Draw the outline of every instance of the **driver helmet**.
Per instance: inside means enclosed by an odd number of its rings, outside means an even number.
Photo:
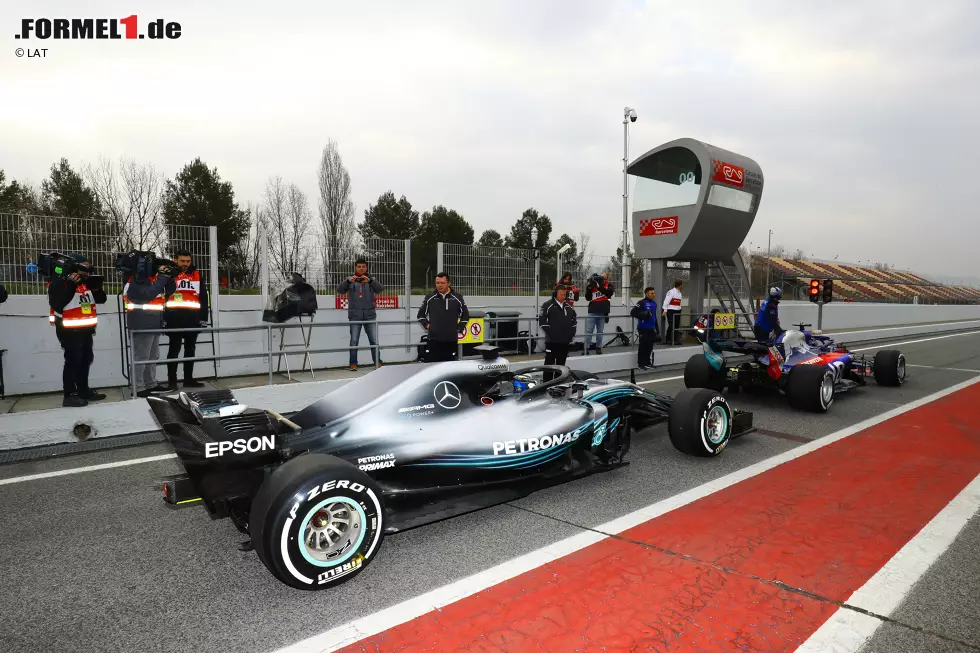
[[[529,375],[519,375],[514,377],[513,383],[514,393],[522,393],[535,386],[535,384]]]
[[[782,296],[782,292],[781,288],[777,287],[772,287],[769,291],[769,297],[773,299],[780,300]]]

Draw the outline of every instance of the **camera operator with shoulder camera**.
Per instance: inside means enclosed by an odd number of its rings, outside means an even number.
[[[176,252],[177,275],[174,279],[174,292],[166,301],[164,316],[164,329],[190,329],[206,327],[209,321],[209,299],[205,280],[198,269],[192,263],[191,253],[185,249]],[[200,331],[181,331],[168,334],[169,343],[167,359],[179,358],[182,345],[185,358],[193,358],[196,353],[196,344]],[[195,380],[193,375],[194,361],[183,362],[183,384],[185,388],[201,388],[204,384]],[[168,390],[173,391],[179,390],[177,377],[178,363],[168,363]]]
[[[604,332],[604,327],[610,312],[610,299],[614,293],[614,288],[608,281],[608,273],[593,274],[589,279],[586,288],[586,298],[588,302],[585,347],[587,351],[591,345],[593,331],[597,331],[596,346],[596,353],[601,355]]]
[[[91,401],[105,399],[107,395],[96,392],[89,387],[89,374],[91,365],[94,360],[94,337],[98,320],[96,305],[106,303],[107,297],[102,285],[102,277],[91,274],[93,268],[86,255],[74,252],[68,258],[53,254],[50,259],[53,268],[48,288],[49,306],[58,339],[64,352],[63,383],[63,407],[84,407]]]
[[[128,277],[122,293],[125,306],[127,327],[130,332],[153,329],[162,329],[167,295],[172,295],[175,289],[173,277],[177,275],[176,265],[157,259],[153,253],[134,252],[119,258],[125,259],[121,264],[117,263]],[[133,362],[156,360],[160,358],[159,345],[160,333],[131,333]],[[134,365],[136,396],[144,398],[155,392],[165,392],[169,389],[156,381],[156,363]]]

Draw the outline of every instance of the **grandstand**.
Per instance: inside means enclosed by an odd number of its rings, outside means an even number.
[[[763,276],[757,273],[770,269],[773,282],[784,286],[784,296],[788,296],[787,287],[794,291],[793,299],[806,299],[805,288],[809,280],[815,278],[829,278],[834,280],[835,299],[868,302],[912,303],[917,296],[920,304],[980,304],[980,288],[968,286],[939,284],[914,273],[892,269],[882,270],[875,268],[836,262],[788,259],[755,255],[751,257],[754,279],[761,289]]]

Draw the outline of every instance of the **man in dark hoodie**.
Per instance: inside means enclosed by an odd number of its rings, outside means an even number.
[[[567,301],[567,295],[568,289],[563,285],[558,285],[555,290],[552,299],[542,305],[538,321],[540,326],[546,334],[545,353],[544,365],[565,365],[570,345],[577,332],[577,316],[575,311]]]
[[[133,331],[163,328],[163,318],[167,295],[172,295],[175,289],[172,278],[163,273],[169,268],[161,265],[154,271],[154,260],[152,256],[145,256],[140,259],[137,271],[131,275],[123,289],[123,299],[126,311],[127,330]],[[141,361],[156,360],[160,358],[159,344],[160,334],[147,334],[131,333],[133,361],[137,363],[134,370],[135,378],[136,397],[146,398],[153,392],[165,392],[169,389],[156,381],[156,363],[137,364]]]
[[[209,321],[209,299],[205,280],[198,269],[193,265],[191,253],[185,249],[177,252],[175,258],[179,271],[174,280],[175,290],[167,300],[164,315],[164,326],[168,329],[192,329],[206,326]],[[196,353],[196,343],[200,332],[196,331],[181,331],[168,334],[169,344],[167,358],[172,359],[180,357],[180,351],[183,344],[185,358],[193,358]],[[183,362],[184,388],[201,388],[204,384],[195,380],[193,375],[194,361]],[[168,391],[178,391],[177,379],[178,363],[168,363]]]
[[[426,349],[423,362],[435,362],[456,360],[459,339],[464,334],[469,317],[468,309],[462,295],[452,290],[448,276],[445,272],[439,272],[435,279],[435,290],[424,298],[417,315],[418,320],[427,333]]]
[[[366,260],[360,258],[355,261],[355,270],[353,275],[341,283],[338,289],[338,294],[348,294],[348,321],[353,322],[371,322],[376,320],[375,296],[383,290],[382,284],[368,272],[368,266]],[[350,348],[349,364],[351,370],[356,370],[358,362],[358,352],[355,348],[359,345],[360,332],[362,327],[367,335],[370,345],[374,346],[378,344],[376,323],[362,324],[351,323],[350,328]],[[379,355],[379,350],[371,349],[372,362],[378,365]]]

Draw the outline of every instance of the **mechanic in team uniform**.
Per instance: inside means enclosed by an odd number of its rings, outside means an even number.
[[[436,362],[456,360],[458,351],[458,341],[465,333],[469,316],[468,309],[462,295],[452,290],[448,276],[445,272],[439,272],[435,279],[435,290],[424,298],[417,315],[417,319],[427,333],[424,362]]]
[[[652,286],[644,289],[644,298],[637,302],[631,311],[631,316],[638,320],[637,327],[639,336],[638,359],[638,368],[644,370],[653,366],[653,347],[659,332],[657,309],[657,304],[655,300],[655,290]]]
[[[193,265],[191,253],[185,249],[176,253],[175,261],[180,272],[174,279],[175,288],[172,296],[166,299],[164,317],[164,329],[188,329],[206,327],[209,321],[209,300],[205,280],[198,269]],[[172,359],[179,358],[182,345],[184,349],[184,357],[194,357],[196,353],[196,344],[200,331],[168,333],[169,344],[167,358]],[[194,361],[183,362],[183,384],[185,388],[201,388],[204,384],[195,380],[193,375]],[[173,391],[179,390],[177,377],[178,363],[168,363],[168,390]]]
[[[73,252],[70,256],[76,263],[76,271],[66,277],[53,278],[48,285],[49,306],[58,339],[64,352],[63,383],[63,407],[84,407],[91,401],[105,399],[106,395],[97,392],[89,388],[89,371],[94,358],[93,344],[98,319],[96,305],[106,303],[107,297],[99,277],[89,279],[93,268],[86,255]]]
[[[678,323],[682,307],[682,296],[681,289],[683,285],[683,279],[676,279],[674,283],[674,287],[666,293],[663,304],[663,313],[666,323],[665,343],[673,345],[682,344],[677,342],[677,333]],[[680,339],[683,341],[683,334]]]
[[[769,295],[767,299],[762,302],[759,309],[754,327],[754,331],[757,341],[761,343],[767,343],[784,331],[779,324],[778,305],[782,295],[781,289],[777,287],[772,287],[769,291]]]
[[[568,301],[568,287],[558,284],[551,299],[543,304],[538,320],[540,327],[545,331],[545,365],[565,365],[570,345],[577,331],[577,314]],[[548,372],[545,376],[545,382],[553,377],[552,373]]]

